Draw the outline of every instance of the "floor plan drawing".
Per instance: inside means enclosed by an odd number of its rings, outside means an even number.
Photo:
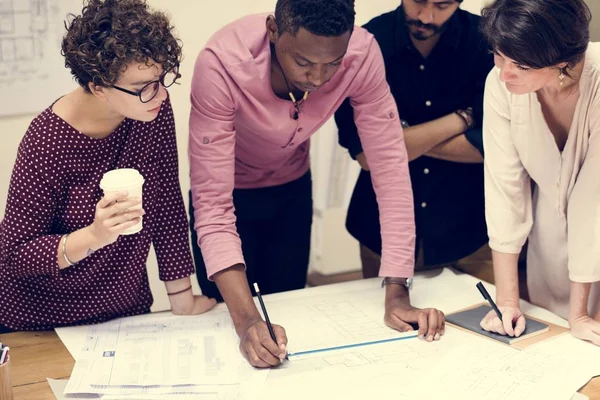
[[[232,357],[238,353],[236,347],[223,344],[233,336],[230,326],[222,323],[228,316],[215,314],[214,318],[194,319],[169,316],[158,318],[145,315],[109,322],[91,327],[84,347],[70,381],[69,390],[88,390],[91,394],[110,386],[146,388],[160,382],[165,385],[185,385],[193,382],[228,385],[238,384],[238,365],[242,357]]]
[[[0,79],[5,83],[19,78],[24,79],[40,70],[44,59],[45,43],[48,39],[50,0],[0,0]]]
[[[41,111],[69,89],[67,86],[73,83],[69,72],[65,67],[65,63],[61,53],[61,41],[65,31],[65,22],[69,20],[68,14],[81,8],[81,2],[76,0],[0,0],[0,89],[4,95],[0,102],[0,115],[11,115]],[[32,93],[32,96],[23,96],[22,93]]]
[[[364,311],[356,307],[353,302],[347,301],[333,303],[325,302],[312,306],[311,310],[315,315],[314,320],[320,322],[329,324],[343,336],[348,339],[359,339],[380,338],[382,334],[386,337],[389,335],[390,331],[383,322],[376,320]]]
[[[440,383],[437,390],[433,395],[440,395],[444,393],[453,393],[459,398],[467,400],[474,399],[499,400],[527,400],[533,398],[562,398],[558,391],[565,390],[565,395],[569,397],[578,388],[577,384],[569,388],[572,383],[566,377],[565,370],[573,371],[579,368],[577,364],[571,365],[564,359],[544,354],[539,354],[532,351],[522,351],[506,347],[495,346],[489,344],[478,346],[464,346],[456,348],[447,354],[430,372],[427,378]]]

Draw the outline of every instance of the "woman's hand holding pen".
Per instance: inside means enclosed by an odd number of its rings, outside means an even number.
[[[260,368],[266,368],[280,365],[287,355],[287,336],[284,328],[275,324],[272,325],[277,341],[276,344],[272,339],[266,323],[259,317],[255,319],[248,321],[240,336],[240,350],[242,354],[252,366]]]
[[[492,308],[480,323],[481,328],[487,331],[497,333],[501,335],[507,335],[513,337],[519,337],[525,331],[526,325],[526,319],[520,309],[518,294],[518,286],[508,286],[512,290],[503,291],[499,290],[497,294],[499,299],[496,305],[481,281],[476,286],[485,300],[487,300]],[[510,255],[515,263],[517,255]]]
[[[504,305],[500,302],[498,302],[498,308],[502,315],[502,322],[494,310],[492,310],[484,317],[480,323],[481,328],[487,331],[496,333],[513,337],[518,337],[525,331],[526,325],[525,317],[518,306],[510,305]]]

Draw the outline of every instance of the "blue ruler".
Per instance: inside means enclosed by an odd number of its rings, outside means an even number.
[[[386,343],[400,341],[419,337],[417,333],[414,334],[395,338],[373,341],[340,346],[331,347],[311,350],[297,352],[288,354],[289,357],[294,357],[313,354],[331,351],[353,348]]]

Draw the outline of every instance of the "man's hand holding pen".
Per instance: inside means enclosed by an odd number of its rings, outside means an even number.
[[[257,283],[254,283],[254,289],[259,301],[262,312],[264,317],[264,321],[257,312],[254,317],[246,319],[246,323],[241,326],[238,330],[238,335],[240,338],[240,350],[242,354],[252,366],[260,368],[266,368],[280,365],[287,357],[287,336],[284,328],[278,325],[272,324],[269,317]]]
[[[240,340],[240,350],[242,354],[252,366],[259,368],[266,368],[280,365],[287,355],[287,336],[284,328],[275,324],[272,325],[277,342],[273,341],[266,323],[261,317],[253,321],[249,321],[249,325],[244,329],[244,333],[239,334]]]

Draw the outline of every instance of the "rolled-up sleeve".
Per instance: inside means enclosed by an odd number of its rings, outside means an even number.
[[[494,250],[505,253],[519,254],[531,230],[533,222],[532,211],[532,198],[530,178],[521,161],[511,136],[510,115],[507,92],[500,80],[498,69],[493,69],[487,77],[484,101],[483,136],[485,154],[484,165],[485,187],[485,208],[490,247]]]
[[[590,131],[588,149],[569,200],[567,213],[568,233],[568,259],[569,279],[574,282],[595,282],[600,281],[600,181],[598,177],[600,162],[600,101],[596,100],[590,108],[591,112],[589,127]]]
[[[228,77],[222,64],[215,54],[209,49],[204,49],[198,56],[195,67],[191,92],[191,107],[189,141],[189,153],[191,172],[191,185],[195,222],[194,228],[198,235],[198,242],[204,258],[209,279],[216,273],[233,265],[244,263],[241,247],[241,242],[236,228],[232,194],[234,186],[235,153],[234,102],[227,81]]]
[[[386,80],[384,63],[378,43],[373,39],[370,43],[367,56],[356,80],[359,84],[350,96],[350,102],[354,110],[354,119],[366,157],[369,161],[373,184],[379,206],[382,242],[382,259],[379,276],[400,277],[411,277],[414,272],[415,231],[413,198],[408,166],[408,159],[397,107]]]
[[[347,149],[351,157],[354,159],[363,151],[358,132],[354,119],[353,109],[348,98],[346,99],[335,113],[335,121],[338,128],[338,143],[343,147]]]

